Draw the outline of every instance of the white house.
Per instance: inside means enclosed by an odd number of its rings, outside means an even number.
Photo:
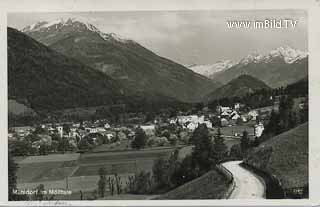
[[[241,115],[241,118],[243,122],[247,122],[248,121],[248,117],[244,115]]]
[[[211,121],[205,121],[202,123],[206,124],[207,128],[213,128],[212,123]]]
[[[255,110],[251,110],[248,114],[249,117],[251,117],[251,120],[256,120],[257,116],[259,115],[257,111]]]
[[[193,131],[198,127],[198,123],[194,123],[190,122],[187,126],[187,128],[192,131]]]
[[[107,133],[109,134],[106,134],[107,139],[110,141],[114,136],[112,133]]]
[[[177,119],[172,119],[168,122],[171,124],[176,124],[177,123]]]
[[[63,137],[63,126],[57,126],[56,128],[61,138]]]
[[[221,116],[225,117],[229,117],[230,114],[226,111],[223,111],[221,114]]]
[[[147,135],[154,135],[155,133],[155,125],[141,125],[140,127],[146,134]]]
[[[111,126],[107,123],[105,123],[104,128],[106,129],[110,129]]]
[[[261,137],[262,134],[264,130],[264,126],[260,121],[260,123],[255,125],[254,128],[254,132],[256,137]]]
[[[85,128],[86,131],[90,133],[97,133],[98,131],[98,129],[94,127],[89,127]]]
[[[236,113],[234,114],[233,114],[231,119],[233,120],[237,120],[242,117],[237,113]]]
[[[103,127],[97,127],[96,130],[97,128],[97,132],[106,132],[107,130]]]

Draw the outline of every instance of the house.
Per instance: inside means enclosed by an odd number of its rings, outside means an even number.
[[[155,134],[155,125],[151,124],[152,125],[141,125],[140,128],[147,134],[145,135],[150,135],[148,136],[153,135]]]
[[[241,115],[241,118],[242,122],[248,122],[249,117],[246,115]]]
[[[254,136],[257,137],[261,137],[262,134],[264,130],[264,126],[260,121],[260,123],[255,125],[254,128]]]
[[[91,134],[92,133],[97,133],[98,131],[99,130],[95,127],[86,127],[85,130]]]
[[[176,124],[177,123],[177,119],[172,119],[168,122],[171,124]]]
[[[259,114],[258,113],[256,110],[251,110],[248,114],[248,115],[251,119],[252,120],[256,120]]]
[[[229,121],[225,118],[221,118],[221,121],[220,119],[221,126],[228,126],[229,125]]]
[[[98,133],[102,133],[107,131],[106,128],[102,127],[97,127],[96,129]]]
[[[18,136],[19,137],[25,137],[32,133],[35,129],[34,127],[28,126],[24,126],[22,127],[17,127],[9,128],[13,130]]]
[[[63,126],[57,126],[56,129],[58,132],[61,138],[63,137]]]
[[[232,115],[231,113],[231,119],[233,120],[237,120],[242,117],[237,113],[233,113]]]
[[[213,128],[212,122],[210,121],[204,121],[203,123],[208,127],[206,128],[211,128],[209,129]]]
[[[203,114],[202,116],[192,115],[188,115],[190,116],[178,116],[177,118],[177,122],[182,125],[183,125],[189,122],[192,123],[202,123],[204,122],[204,118]]]
[[[240,103],[235,103],[234,106],[234,110],[239,110],[240,108]]]
[[[111,133],[109,133],[105,135],[107,137],[108,141],[109,141],[115,136]]]
[[[187,127],[187,129],[191,130],[189,131],[193,131],[198,127],[198,123],[194,123],[190,122],[186,127]]]
[[[110,129],[111,128],[110,124],[106,123],[104,125],[105,130],[106,129]]]
[[[221,113],[221,117],[225,117],[225,118],[230,116],[229,112],[228,111],[224,111]]]

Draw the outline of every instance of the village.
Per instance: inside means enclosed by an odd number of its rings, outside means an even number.
[[[41,155],[57,153],[98,151],[131,150],[130,144],[135,137],[135,132],[137,128],[141,128],[147,136],[147,145],[144,147],[154,147],[184,145],[189,145],[188,141],[194,130],[201,124],[205,124],[212,134],[216,133],[217,128],[221,127],[222,136],[236,140],[241,138],[243,131],[247,131],[251,140],[261,136],[266,122],[272,110],[278,110],[278,101],[272,106],[264,107],[259,109],[245,110],[245,104],[235,103],[233,107],[218,106],[214,112],[206,107],[195,114],[178,113],[173,117],[161,117],[161,115],[155,116],[155,118],[146,122],[143,121],[139,124],[123,124],[123,125],[111,123],[108,119],[102,119],[78,122],[49,123],[45,123],[33,126],[13,127],[9,128],[9,143],[16,143],[12,153],[16,156]],[[20,150],[19,146],[24,148]],[[17,144],[21,141],[21,145]]]

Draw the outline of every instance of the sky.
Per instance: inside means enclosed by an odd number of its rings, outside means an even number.
[[[42,13],[8,13],[8,26],[19,29],[39,21],[52,21],[58,19],[74,18],[91,23],[105,33],[115,33],[124,38],[134,40],[159,55],[170,59],[184,65],[197,64],[211,64],[223,60],[231,60],[236,62],[251,53],[259,53],[266,54],[271,50],[283,46],[287,46],[298,49],[303,51],[307,51],[308,40],[307,15],[306,11],[296,10],[242,10],[233,11],[229,10],[225,11],[213,10],[198,10],[194,11],[136,11],[104,12]],[[244,20],[254,22],[267,20],[278,20],[288,19],[297,21],[296,27],[276,29],[228,28],[227,22]]]

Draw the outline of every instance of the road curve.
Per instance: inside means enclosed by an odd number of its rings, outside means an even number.
[[[230,161],[222,164],[225,168],[229,170],[233,175],[235,184],[235,187],[229,198],[230,199],[264,199],[265,197],[265,184],[262,178],[247,169],[246,169],[239,165],[242,161]]]

